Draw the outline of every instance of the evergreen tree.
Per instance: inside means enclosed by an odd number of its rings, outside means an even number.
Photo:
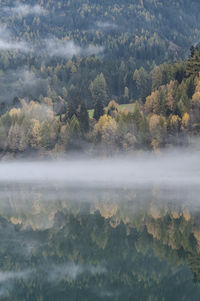
[[[71,101],[71,103],[70,101],[67,108],[66,117],[67,118],[71,119],[75,114],[76,117],[77,113],[77,109],[75,103]]]
[[[14,97],[13,102],[13,107],[17,108],[21,107],[21,103],[19,98],[18,97]]]
[[[70,123],[69,130],[70,134],[69,143],[69,148],[73,149],[75,150],[80,148],[81,144],[81,129],[80,124],[76,116],[74,115],[71,120]]]
[[[3,103],[0,103],[0,116],[4,114],[6,111],[6,106],[5,102],[1,102]]]
[[[87,109],[84,103],[82,102],[80,106],[80,108],[78,114],[78,119],[80,123],[80,126],[83,131],[83,132],[87,132],[89,129],[89,117]]]
[[[98,99],[96,103],[95,102],[94,113],[93,118],[97,120],[98,121],[100,117],[104,115],[104,107],[102,102],[101,99]]]
[[[186,76],[188,77],[192,76],[194,77],[199,74],[200,70],[200,52],[198,48],[191,47],[191,53],[190,57],[186,62]]]
[[[89,88],[93,99],[95,103],[96,102],[101,101],[106,104],[108,99],[107,86],[106,80],[105,79],[103,73],[101,73],[101,74],[97,76],[93,82],[91,83]]]

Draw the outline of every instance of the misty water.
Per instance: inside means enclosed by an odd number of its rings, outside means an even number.
[[[134,157],[106,159],[91,159],[75,158],[41,162],[26,161],[0,162],[0,300],[51,300],[55,301],[66,300],[200,300],[200,173],[199,152],[177,151],[161,155],[138,155]]]

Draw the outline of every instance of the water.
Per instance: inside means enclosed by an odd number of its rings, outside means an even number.
[[[176,181],[176,185],[172,185],[171,181],[165,182],[155,179],[144,185],[137,181],[131,186],[131,181],[126,185],[119,185],[119,177],[110,185],[101,179],[96,178],[91,186],[91,180],[81,181],[77,185],[75,181],[65,181],[41,180],[41,174],[39,181],[29,178],[27,182],[21,178],[9,180],[8,176],[0,180],[0,300],[46,300],[50,301],[77,300],[200,300],[200,189],[197,184],[198,174],[198,166],[188,164],[196,181],[184,186],[180,181]],[[184,178],[188,170],[182,169]],[[175,171],[180,174],[180,168]]]

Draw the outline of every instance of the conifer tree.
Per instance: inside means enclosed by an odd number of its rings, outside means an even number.
[[[104,107],[102,102],[99,98],[95,104],[94,111],[94,113],[93,118],[97,120],[98,121],[100,117],[104,115]]]
[[[80,126],[83,131],[83,132],[87,132],[89,129],[89,117],[87,109],[84,103],[82,102],[80,106],[80,108],[78,114],[78,119],[80,123]]]

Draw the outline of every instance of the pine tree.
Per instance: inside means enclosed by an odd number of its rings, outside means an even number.
[[[70,119],[75,115],[76,117],[77,113],[77,110],[76,106],[74,102],[69,102],[67,109],[66,116],[66,117]]]
[[[193,76],[193,77],[199,74],[200,70],[200,52],[198,48],[191,47],[191,53],[190,57],[186,62],[186,76],[191,77],[189,76]]]
[[[83,132],[87,132],[89,129],[89,117],[87,109],[84,103],[82,102],[80,106],[80,108],[78,114],[78,119],[80,123],[80,126],[83,131]]]
[[[100,117],[104,115],[104,107],[102,102],[99,98],[99,100],[97,100],[96,104],[95,102],[94,113],[93,118],[97,120],[98,121]]]
[[[108,99],[107,86],[106,80],[105,79],[103,73],[99,74],[90,85],[89,88],[94,102],[101,101],[106,104]]]

